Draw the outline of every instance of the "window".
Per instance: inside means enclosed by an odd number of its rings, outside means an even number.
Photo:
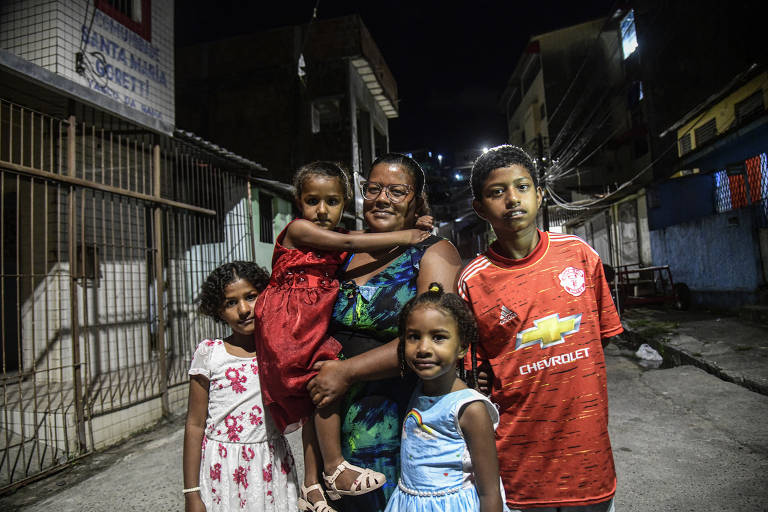
[[[679,147],[679,156],[682,156],[691,151],[692,147],[691,136],[690,132],[686,132],[678,141]]]
[[[622,43],[622,50],[624,59],[628,58],[637,48],[638,46],[634,16],[634,11],[630,9],[626,16],[622,20],[620,24]]]
[[[147,41],[151,41],[151,0],[94,0],[96,8],[102,11],[116,21],[135,32]]]
[[[320,132],[320,115],[319,110],[316,104],[312,102],[311,107],[311,130],[314,135]]]
[[[641,81],[634,81],[629,84],[627,92],[627,97],[628,107],[631,109],[637,107],[640,103],[643,98],[643,89]]]
[[[519,88],[515,87],[510,96],[510,98],[507,104],[507,117],[512,118],[516,112],[520,105],[521,101],[521,93]]]
[[[714,117],[708,121],[701,126],[695,129],[694,133],[695,135],[695,141],[697,148],[708,141],[716,137],[717,134],[716,121]]]
[[[92,245],[84,245],[78,244],[77,251],[78,259],[76,263],[77,277],[81,279],[80,284],[89,287],[98,287],[101,274],[99,264],[99,253],[98,248]]]
[[[259,238],[261,242],[271,244],[273,243],[273,219],[272,196],[263,192],[259,192],[259,208],[260,230]]]
[[[311,113],[312,133],[316,134],[322,131],[337,131],[341,129],[341,113],[340,100],[337,98],[324,98],[315,100],[311,103]]]
[[[531,87],[533,82],[538,75],[541,69],[541,64],[540,59],[538,54],[536,54],[526,68],[523,74],[522,79],[522,94],[525,94]]]
[[[760,89],[745,99],[735,104],[735,113],[738,124],[740,124],[752,118],[755,114],[764,110],[763,97],[763,90]]]

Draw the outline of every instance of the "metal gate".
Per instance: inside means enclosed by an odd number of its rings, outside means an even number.
[[[211,322],[198,317],[194,303],[201,282],[211,270],[226,260],[253,258],[248,182],[244,176],[222,167],[221,160],[192,145],[142,131],[125,122],[84,110],[63,120],[0,99],[0,209],[2,248],[0,259],[1,338],[0,491],[5,491],[58,468],[141,427],[142,416],[135,412],[138,404],[161,403],[162,413],[169,413],[171,390],[187,382],[187,364],[196,343],[206,335],[218,334]]]

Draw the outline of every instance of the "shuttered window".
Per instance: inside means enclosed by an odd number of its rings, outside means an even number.
[[[695,138],[696,146],[698,147],[702,145],[708,141],[713,139],[717,134],[716,122],[714,117],[713,117],[703,125],[695,129]]]

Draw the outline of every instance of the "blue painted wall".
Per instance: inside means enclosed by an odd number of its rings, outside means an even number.
[[[674,179],[647,188],[648,216],[649,230],[657,230],[714,214],[714,199],[715,182],[712,174],[697,174]]]
[[[748,302],[763,282],[757,231],[750,207],[738,210],[712,215],[650,232],[653,263],[657,265],[669,264],[675,282],[683,282],[688,285],[698,303],[717,303],[719,300],[707,300],[706,295],[731,297],[733,304],[719,304],[725,306]]]

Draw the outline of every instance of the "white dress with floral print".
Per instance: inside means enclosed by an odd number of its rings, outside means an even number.
[[[235,510],[282,512],[297,510],[297,479],[293,457],[286,439],[276,429],[263,407],[256,358],[241,358],[228,353],[222,340],[203,340],[196,349],[189,371],[189,375],[201,375],[209,379],[209,400],[205,434],[203,439],[200,478],[201,495],[208,512]]]

